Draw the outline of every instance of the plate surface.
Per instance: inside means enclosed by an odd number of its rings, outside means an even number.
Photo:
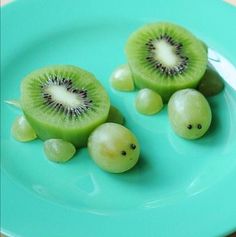
[[[219,236],[236,230],[236,187],[236,113],[235,68],[231,65],[236,65],[236,29],[232,30],[231,20],[236,17],[236,9],[224,2],[206,1],[156,1],[140,2],[132,0],[128,2],[124,0],[115,2],[103,0],[99,1],[71,1],[60,2],[52,0],[30,1],[19,0],[2,8],[1,94],[1,189],[2,214],[1,231],[11,236],[37,237],[72,236],[151,236],[182,236],[200,237]],[[141,159],[137,166],[129,172],[119,175],[104,173],[90,159],[86,148],[78,150],[75,158],[64,165],[53,164],[45,158],[42,148],[43,143],[39,140],[24,144],[16,142],[10,135],[10,127],[15,117],[21,112],[5,104],[4,100],[20,97],[20,80],[32,70],[51,64],[70,64],[77,65],[94,73],[108,91],[112,104],[119,108],[126,118],[126,126],[136,134],[141,145]],[[166,107],[156,116],[144,116],[137,113],[134,107],[134,99],[137,92],[125,93],[115,91],[110,88],[108,78],[115,67],[126,62],[124,51],[124,45],[130,33],[145,23],[155,21],[171,21],[185,26],[210,46],[215,67],[229,84],[226,83],[225,90],[220,94],[209,99],[213,114],[213,123],[208,133],[201,139],[194,141],[186,141],[176,136],[171,129],[168,120]]]

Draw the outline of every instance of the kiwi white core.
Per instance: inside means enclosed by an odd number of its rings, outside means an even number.
[[[165,65],[169,67],[173,67],[179,64],[179,60],[180,62],[178,55],[176,55],[176,48],[172,46],[167,42],[164,40],[156,40],[158,41],[154,41],[153,44],[155,48],[154,53],[154,58],[159,61]]]
[[[73,108],[79,107],[79,106],[83,105],[83,101],[82,100],[78,95],[67,90],[64,86],[56,85],[52,85],[47,87],[46,92],[52,96],[53,100],[58,102],[59,103],[63,104],[66,106]]]

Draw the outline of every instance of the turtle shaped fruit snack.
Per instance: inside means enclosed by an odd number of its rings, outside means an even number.
[[[110,102],[108,94],[98,80],[90,73],[78,67],[69,65],[56,65],[54,66],[46,67],[33,72],[24,78],[21,84],[21,98],[19,103],[24,115],[16,119],[12,127],[12,133],[16,140],[23,142],[32,140],[38,137],[44,141],[44,151],[48,159],[52,161],[62,163],[67,161],[73,157],[77,148],[87,146],[88,138],[92,132],[89,144],[89,151],[92,157],[100,167],[110,172],[120,173],[132,168],[137,162],[139,155],[139,146],[137,140],[131,132],[120,124],[124,124],[124,118],[117,108],[110,106]],[[116,154],[111,158],[108,154],[119,150],[120,148],[122,154]],[[99,138],[99,141],[94,141],[94,137]],[[98,125],[105,123],[104,128]],[[103,140],[106,136],[109,140]],[[99,149],[103,146],[103,152]],[[130,152],[126,149],[128,145]],[[105,146],[107,154],[105,154]]]

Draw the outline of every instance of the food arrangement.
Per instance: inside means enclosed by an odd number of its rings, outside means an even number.
[[[20,108],[24,115],[16,119],[12,127],[12,134],[16,140],[23,142],[30,141],[39,138],[44,141],[44,151],[47,158],[51,161],[63,163],[73,158],[76,153],[76,149],[87,146],[90,156],[99,167],[106,171],[113,173],[121,173],[131,169],[138,161],[140,154],[141,147],[134,133],[125,127],[125,118],[117,108],[110,104],[110,99],[108,94],[101,83],[96,79],[94,75],[81,68],[70,65],[54,65],[37,70],[29,74],[22,80],[20,101],[9,100],[8,103]],[[122,93],[127,93],[131,91],[138,91],[133,105],[140,114],[149,116],[160,113],[164,106],[168,106],[168,117],[174,132],[181,137],[192,140],[202,137],[208,130],[213,119],[211,109],[206,97],[216,95],[223,90],[224,85],[220,77],[208,64],[207,53],[207,46],[200,40],[187,30],[176,24],[160,22],[146,25],[129,36],[125,49],[128,63],[117,67],[111,75],[109,80],[112,87]]]

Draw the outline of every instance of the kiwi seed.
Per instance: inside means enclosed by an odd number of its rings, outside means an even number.
[[[92,107],[92,100],[90,99],[89,98],[87,94],[87,90],[83,88],[81,89],[75,88],[71,79],[67,78],[59,78],[59,77],[55,75],[53,76],[49,76],[47,81],[45,81],[42,86],[41,84],[42,95],[44,99],[44,103],[57,112],[61,112],[64,113],[70,117],[76,117],[81,115],[86,112],[86,111]],[[63,87],[69,92],[79,97],[81,104],[75,107],[66,105],[62,102],[59,102],[53,98],[51,94],[47,92],[47,89],[51,86],[58,86]]]
[[[184,45],[181,43],[176,42],[172,37],[167,35],[168,34],[165,34],[158,37],[155,39],[151,39],[146,43],[147,49],[149,53],[148,57],[146,57],[147,61],[155,68],[158,69],[161,74],[165,74],[168,76],[172,76],[183,73],[183,72],[187,67],[189,58],[181,54],[181,49]],[[178,64],[171,66],[165,65],[163,61],[162,63],[155,55],[156,49],[156,47],[160,42],[164,42],[164,43],[168,44],[168,46],[172,48],[172,51],[178,56],[179,60]]]
[[[100,82],[96,79],[94,75],[84,69],[70,65],[53,65],[48,67],[42,68],[35,71],[26,76],[22,81],[21,86],[21,107],[27,120],[35,131],[38,137],[43,140],[54,139],[60,139],[72,143],[76,147],[82,147],[87,145],[87,140],[91,132],[98,126],[106,121],[108,116],[110,105],[109,97],[107,93]]]
[[[207,51],[200,40],[187,30],[179,25],[167,22],[158,22],[145,25],[130,35],[129,39],[127,41],[125,49],[129,65],[135,85],[139,89],[147,88],[155,91],[161,96],[164,103],[167,103],[171,95],[177,91],[186,88],[196,88],[205,72],[207,65]]]

